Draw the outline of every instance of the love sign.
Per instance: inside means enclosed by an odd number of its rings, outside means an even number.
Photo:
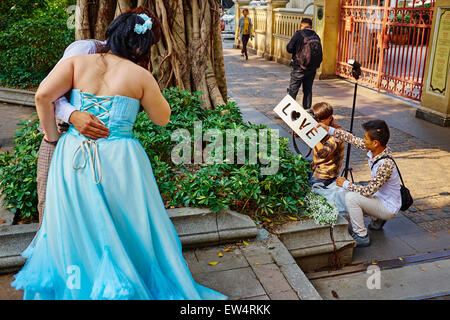
[[[293,99],[290,95],[286,95],[274,109],[275,112],[280,116],[283,121],[287,123],[292,130],[311,148],[313,148],[328,134],[322,127],[316,128],[317,123],[315,119]]]

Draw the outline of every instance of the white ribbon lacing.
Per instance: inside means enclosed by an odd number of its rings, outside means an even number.
[[[80,170],[86,166],[87,158],[89,157],[90,166],[94,183],[97,184],[101,183],[102,176],[100,159],[99,158],[97,142],[94,140],[84,140],[81,144],[77,149],[74,154],[72,161],[72,165],[74,170]],[[84,159],[84,161],[82,165],[76,168],[74,162],[77,154],[81,149]],[[98,179],[96,179],[96,176],[94,162],[94,158],[97,166],[98,175]]]
[[[98,150],[98,146],[96,140],[88,140],[82,141],[80,145],[76,150],[73,156],[72,162],[72,166],[74,170],[80,170],[86,166],[87,160],[89,157],[90,166],[93,179],[95,184],[100,184],[102,177],[101,165]],[[81,111],[86,111],[95,106],[96,106],[105,111],[97,116],[97,118],[101,117],[109,113],[109,110],[104,107],[100,104],[112,100],[109,98],[101,98],[105,99],[99,103],[83,95],[83,96],[93,104],[87,107],[82,109]],[[76,167],[74,162],[77,155],[81,149],[83,155],[84,161],[81,166]],[[95,165],[97,166],[98,178],[97,177],[95,169]],[[106,124],[103,121],[99,119],[104,125]]]

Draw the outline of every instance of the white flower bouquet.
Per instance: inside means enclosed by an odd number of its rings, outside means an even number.
[[[315,193],[311,191],[305,196],[306,215],[313,218],[316,223],[322,225],[329,224],[333,226],[336,224],[338,218],[339,212],[337,208],[333,203],[329,203],[322,195]]]

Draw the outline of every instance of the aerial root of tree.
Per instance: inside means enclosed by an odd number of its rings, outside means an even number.
[[[162,29],[162,39],[152,48],[151,63],[150,67],[161,88],[174,86],[191,91],[202,91],[201,97],[206,108],[210,109],[224,104],[227,100],[227,91],[220,24],[219,0],[95,0],[77,0],[76,27],[76,40],[93,38],[103,40],[108,24],[120,13],[138,6],[144,6],[151,10],[160,20]]]

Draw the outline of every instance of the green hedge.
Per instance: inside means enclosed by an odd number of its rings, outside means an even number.
[[[32,10],[22,10],[21,13],[0,15],[0,86],[24,88],[37,88],[39,84],[47,75],[62,56],[66,47],[75,40],[74,29],[69,29],[67,25],[68,17],[65,6],[58,4],[35,5],[32,3],[28,5]],[[18,21],[17,17],[22,17]]]
[[[146,113],[140,113],[135,126],[135,135],[142,143],[154,165],[154,173],[164,200],[168,206],[178,207],[182,206],[207,207],[216,212],[223,209],[231,209],[256,215],[271,216],[275,214],[284,214],[299,215],[303,204],[302,200],[309,191],[307,184],[308,180],[309,164],[301,155],[295,156],[288,150],[288,139],[280,137],[280,160],[278,173],[271,175],[261,175],[262,164],[249,164],[248,153],[249,144],[246,144],[246,164],[229,164],[225,163],[194,165],[173,165],[170,156],[174,144],[171,140],[171,134],[175,129],[186,128],[194,139],[194,121],[201,120],[203,133],[209,129],[219,129],[223,134],[223,141],[226,142],[225,129],[239,129],[245,132],[250,129],[266,129],[266,126],[244,124],[238,107],[232,102],[213,110],[206,110],[201,107],[201,102],[196,94],[172,88],[163,92],[172,108],[172,115],[170,123],[165,127],[158,127],[150,122]],[[238,146],[234,146],[236,155]],[[222,153],[226,154],[226,145]],[[269,143],[268,149],[272,148]]]
[[[46,8],[48,4],[46,1],[18,0],[12,1],[2,0],[0,3],[0,31],[4,31],[6,29],[12,24],[18,21],[32,17],[38,12]]]
[[[38,131],[39,123],[36,115],[33,119],[21,121],[17,124],[21,127],[15,132],[15,146],[12,152],[0,153],[0,188],[1,192],[5,197],[3,201],[3,206],[10,211],[25,221],[37,221],[38,217],[37,206],[38,202],[37,193],[36,175],[37,171],[37,162],[39,147],[44,135]]]

